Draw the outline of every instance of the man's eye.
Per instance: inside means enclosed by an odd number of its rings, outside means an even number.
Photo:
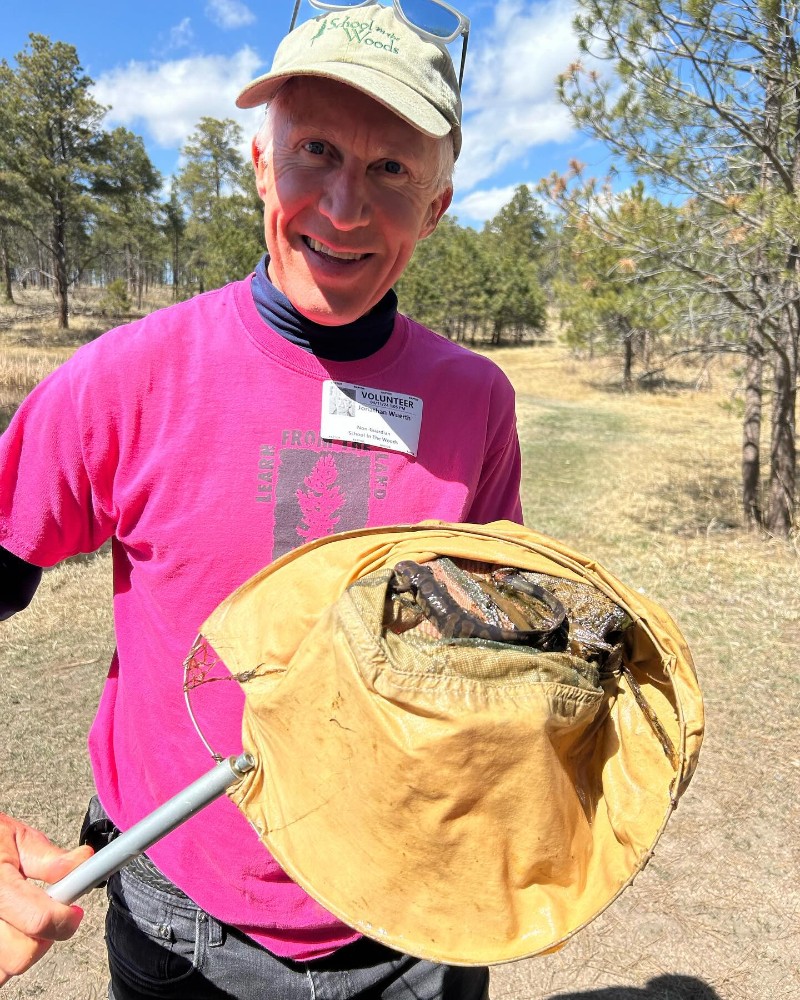
[[[384,167],[387,172],[393,174],[399,174],[403,173],[404,167],[397,161],[390,160],[385,162]]]
[[[311,141],[305,144],[305,149],[309,152],[315,155],[322,155],[325,150],[325,144],[321,141]]]

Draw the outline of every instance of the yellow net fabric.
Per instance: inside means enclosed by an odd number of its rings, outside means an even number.
[[[644,866],[696,764],[703,732],[702,701],[688,649],[677,627],[664,611],[593,562],[552,539],[507,521],[485,526],[427,523],[330,536],[290,553],[251,579],[222,604],[205,624],[201,633],[245,690],[243,745],[259,763],[230,793],[288,874],[324,906],[354,928],[403,952],[455,964],[490,964],[531,956],[559,945],[609,905]],[[444,635],[395,588],[393,566],[405,560],[424,565],[441,558],[512,568],[562,591],[573,631],[565,649],[546,652],[523,645]],[[619,613],[615,649],[599,652],[579,629],[575,582]]]

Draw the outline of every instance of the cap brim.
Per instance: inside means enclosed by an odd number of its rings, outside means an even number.
[[[458,126],[450,122],[414,90],[393,78],[369,68],[347,63],[330,62],[324,69],[317,68],[305,70],[295,68],[288,72],[268,73],[256,79],[241,91],[236,100],[236,106],[243,109],[252,108],[272,100],[282,84],[293,77],[316,77],[340,82],[362,92],[383,105],[421,132],[437,139],[458,131]]]

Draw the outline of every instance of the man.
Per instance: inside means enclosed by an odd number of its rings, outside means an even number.
[[[291,31],[278,49],[272,71],[242,91],[240,107],[272,102],[253,146],[256,181],[264,206],[267,255],[250,278],[146,317],[88,344],[29,396],[0,442],[0,536],[4,575],[0,612],[5,617],[28,604],[44,567],[113,539],[117,649],[88,741],[99,799],[90,815],[94,827],[127,828],[208,768],[208,760],[184,709],[182,664],[199,626],[225,596],[267,563],[302,543],[336,531],[434,518],[449,521],[520,520],[520,462],[511,385],[497,368],[398,314],[393,286],[420,240],[431,234],[451,201],[451,165],[460,148],[460,89],[447,52],[385,7],[372,4],[351,12],[332,11]],[[489,979],[485,968],[450,968],[406,957],[361,937],[322,909],[281,871],[228,799],[216,802],[110,880],[107,930],[112,998],[167,997],[483,997]],[[23,971],[78,927],[81,911],[52,902],[30,879],[57,880],[85,856],[86,848],[64,853],[35,831],[5,816],[0,833],[0,982]],[[242,699],[233,685],[217,684],[196,709],[218,746],[238,752]]]

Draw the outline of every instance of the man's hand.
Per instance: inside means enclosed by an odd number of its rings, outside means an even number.
[[[88,846],[66,851],[51,843],[43,834],[0,812],[0,986],[28,969],[43,956],[55,941],[68,939],[76,931],[84,913],[79,907],[65,905],[51,900],[44,890],[29,880],[36,879],[51,883],[60,879],[93,854]]]

